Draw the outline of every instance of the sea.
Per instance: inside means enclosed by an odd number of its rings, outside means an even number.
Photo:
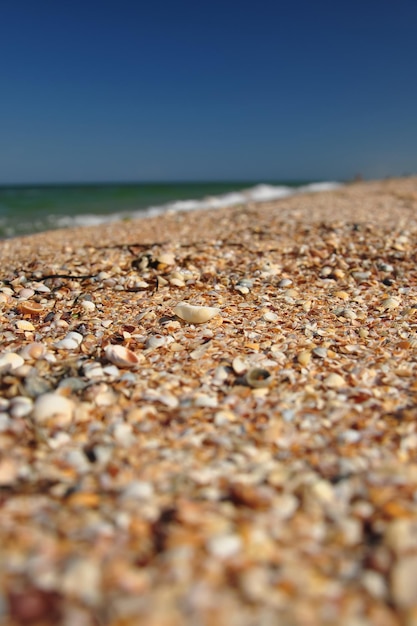
[[[221,208],[251,202],[264,202],[287,197],[294,194],[319,191],[336,188],[341,183],[326,181],[261,181],[231,182],[129,183],[0,186],[0,239],[31,234],[44,231],[75,226],[92,226],[112,221],[133,219],[162,214],[167,211],[186,211],[210,208]]]

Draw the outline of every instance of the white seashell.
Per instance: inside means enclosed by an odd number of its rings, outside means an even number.
[[[134,352],[123,346],[119,345],[108,344],[105,348],[104,352],[107,359],[116,366],[124,368],[128,368],[136,366],[139,362],[139,357]]]
[[[4,354],[0,357],[0,372],[6,372],[4,371],[14,370],[20,367],[24,364],[24,359],[19,355],[13,352],[8,353]]]
[[[51,291],[44,283],[38,282],[33,282],[32,285],[32,287],[36,292],[41,293],[50,293]]]
[[[332,389],[341,388],[346,386],[346,382],[343,377],[336,373],[331,373],[323,381],[325,386]]]
[[[72,418],[74,409],[74,403],[69,399],[55,392],[49,392],[38,397],[35,402],[33,412],[33,417],[37,423],[42,423],[53,417],[58,417],[63,425],[70,422]]]
[[[100,379],[104,377],[104,372],[102,367],[99,363],[95,362],[92,362],[88,363],[83,366],[83,370],[84,374],[89,380]]]
[[[94,303],[95,302],[93,302],[89,300],[83,300],[81,303],[82,308],[86,311],[91,312],[89,311],[94,311],[96,307]]]
[[[236,357],[233,359],[232,366],[233,370],[237,375],[241,375],[248,369],[248,365],[246,361],[240,357]]]
[[[28,360],[32,359],[37,360],[44,356],[46,352],[46,346],[40,342],[33,342],[26,345],[21,349],[20,354],[23,358],[23,359]]]
[[[179,287],[183,287],[185,286],[185,282],[184,280],[179,278],[174,277],[169,279],[169,283],[173,286]]]
[[[78,348],[82,342],[83,338],[81,334],[74,331],[71,331],[61,340],[54,344],[56,348],[60,349],[71,350]]]
[[[166,337],[162,335],[157,334],[155,335],[151,335],[151,336],[147,338],[145,346],[148,349],[153,349],[158,348],[164,346],[167,342],[167,341]]]
[[[173,254],[169,253],[162,253],[156,257],[156,261],[160,264],[163,265],[174,265],[175,263],[175,257]]]
[[[400,301],[398,298],[394,297],[389,297],[384,300],[381,304],[381,308],[383,308],[383,310],[391,310],[399,307],[400,305]]]
[[[218,308],[205,306],[198,306],[192,305],[186,302],[180,302],[174,309],[174,313],[179,317],[185,321],[194,324],[199,324],[207,322],[215,316],[220,314],[220,310]]]
[[[263,316],[263,318],[265,321],[272,322],[276,322],[278,319],[278,315],[271,311],[267,311]]]
[[[33,289],[29,288],[24,288],[20,290],[18,294],[20,300],[28,299],[28,298],[32,297],[35,293],[35,291]]]
[[[27,415],[32,411],[33,407],[33,403],[32,399],[24,396],[15,396],[11,401],[10,415],[14,418],[19,418],[23,417]]]
[[[26,320],[20,320],[16,321],[16,327],[20,330],[29,331],[33,331],[36,329],[35,328],[32,323]]]

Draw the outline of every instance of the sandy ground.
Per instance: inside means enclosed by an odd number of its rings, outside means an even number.
[[[417,286],[416,255],[417,177],[351,184],[337,190],[221,210],[176,214],[91,228],[58,231],[0,242],[0,316],[0,622],[11,626],[20,624],[190,626],[250,626],[339,624],[345,626],[417,624],[417,367]],[[204,323],[195,323],[188,306],[176,308],[182,301],[197,306]]]

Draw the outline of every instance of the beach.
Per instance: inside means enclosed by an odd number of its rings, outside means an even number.
[[[157,216],[43,233],[0,241],[0,379],[0,620],[2,624],[145,626],[318,626],[417,625],[417,268],[417,176],[348,184],[333,190],[295,195],[278,200],[187,212],[173,211]]]

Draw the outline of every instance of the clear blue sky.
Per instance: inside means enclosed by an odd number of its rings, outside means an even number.
[[[1,5],[0,68],[0,183],[88,181],[346,179],[360,173],[369,178],[417,172],[417,0],[257,0],[135,0],[105,1],[7,0]]]

